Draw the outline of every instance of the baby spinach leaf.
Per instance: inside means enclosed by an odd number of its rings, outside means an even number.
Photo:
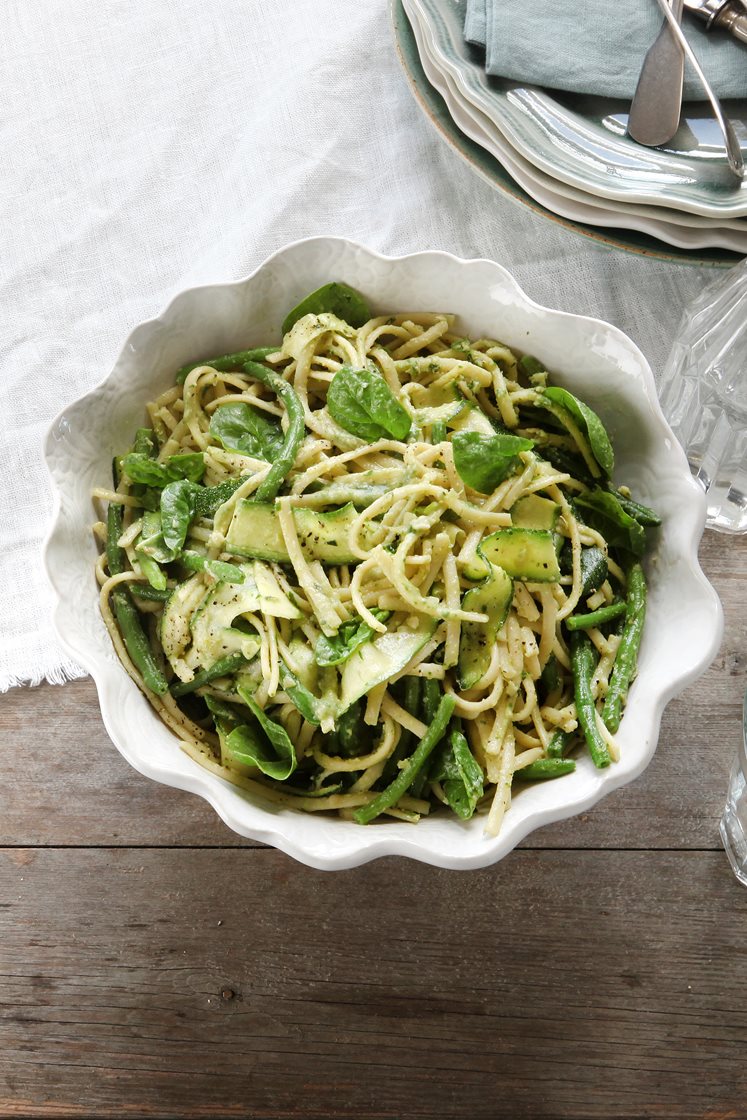
[[[600,588],[608,577],[608,566],[607,557],[603,551],[595,546],[582,547],[580,561],[582,588],[582,597],[586,597]]]
[[[598,487],[591,491],[577,496],[574,501],[582,521],[590,527],[600,532],[609,545],[626,548],[636,556],[641,556],[646,548],[645,529],[626,512],[612,493]]]
[[[160,512],[154,511],[149,511],[143,514],[141,533],[136,548],[137,554],[147,556],[159,564],[167,564],[174,560],[175,552],[167,547],[163,537]]]
[[[452,730],[449,739],[449,751],[445,760],[446,775],[443,784],[443,790],[450,805],[460,818],[467,820],[471,818],[484,791],[484,776],[481,768],[472,754],[465,736],[460,730]]]
[[[237,479],[228,479],[223,482],[211,487],[202,486],[195,489],[195,511],[197,517],[212,517],[220,505],[227,501],[244,481],[248,475]]]
[[[122,458],[122,468],[133,482],[161,489],[169,483],[183,479],[198,482],[204,474],[204,461],[202,453],[188,452],[171,456],[163,462],[158,462],[142,452],[130,452]]]
[[[166,485],[161,493],[160,513],[161,519],[161,530],[166,548],[176,555],[183,547],[189,526],[195,512],[194,483],[185,478]]]
[[[318,698],[304,685],[300,682],[298,678],[286,664],[281,659],[280,664],[280,679],[282,687],[305,720],[314,725],[319,725],[323,717],[322,705]]]
[[[314,656],[317,664],[322,667],[338,665],[347,660],[356,649],[374,636],[374,631],[368,624],[361,619],[352,619],[342,624],[336,635],[329,637],[321,635],[318,639],[314,649]],[[390,612],[376,609],[372,612],[378,621],[385,622],[389,617]]]
[[[539,360],[532,355],[526,354],[518,359],[518,367],[521,373],[528,378],[530,378],[540,373],[546,372],[545,367]]]
[[[332,313],[355,328],[363,326],[372,316],[367,303],[358,292],[342,282],[329,282],[309,294],[285,316],[282,326],[284,336],[299,319],[308,314]]]
[[[134,483],[140,483],[160,488],[165,485],[171,480],[164,464],[159,463],[142,453],[132,452],[124,456],[122,460],[122,469]]]
[[[539,402],[543,396],[566,410],[573,418],[581,429],[587,436],[594,458],[607,476],[611,476],[614,465],[614,455],[612,446],[603,423],[594,411],[568,391],[558,386],[552,386],[544,389]]]
[[[153,429],[143,427],[137,429],[135,439],[132,450],[137,453],[142,454],[150,458],[155,459],[158,452],[158,444]]]
[[[389,436],[398,440],[405,440],[411,428],[411,419],[405,409],[399,404],[381,375],[367,369],[356,370],[349,367],[342,367],[334,376],[328,390],[327,399],[327,408],[334,420],[347,431],[364,440],[373,441]]]
[[[224,448],[257,458],[272,462],[282,449],[284,438],[280,424],[266,416],[258,409],[244,402],[236,402],[223,405],[216,409],[210,421],[210,433]]]
[[[455,721],[447,738],[442,742],[429,777],[433,780],[440,781],[444,792],[451,807],[462,819],[470,819],[484,791],[484,776],[481,768],[473,756],[466,739],[459,725],[459,721]]]
[[[241,722],[225,737],[225,747],[230,757],[243,764],[256,766],[265,774],[279,781],[284,781],[293,773],[297,764],[293,745],[285,729],[266,715],[246,688],[239,683],[238,690],[242,700],[251,711],[256,723]]]
[[[506,433],[497,433],[493,437],[479,433],[466,431],[453,433],[452,440],[455,467],[460,476],[467,485],[481,493],[490,494],[502,480],[515,471],[520,463],[518,456],[519,452],[530,450],[534,446],[533,441]]]
[[[194,483],[200,482],[205,472],[204,458],[201,452],[186,452],[170,456],[166,461],[167,469],[173,480],[186,479]]]
[[[376,729],[364,723],[365,702],[361,700],[355,703],[336,719],[337,752],[340,756],[348,758],[366,754],[373,749],[373,737]]]

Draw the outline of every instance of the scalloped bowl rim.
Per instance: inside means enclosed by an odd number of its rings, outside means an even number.
[[[486,866],[502,858],[536,828],[587,811],[609,793],[639,776],[654,756],[663,709],[668,702],[707,668],[722,643],[723,618],[720,600],[700,569],[696,553],[705,522],[705,496],[690,474],[687,462],[659,407],[653,375],[643,354],[621,330],[599,319],[548,308],[530,299],[505,267],[487,258],[464,259],[438,249],[389,257],[347,239],[329,236],[302,239],[280,248],[242,280],[188,287],[175,295],[158,317],[140,323],[130,332],[110,373],[92,390],[63,409],[50,426],[43,448],[54,495],[54,511],[43,549],[45,568],[56,600],[53,619],[62,646],[94,677],[105,728],[121,755],[140,773],[158,782],[198,794],[208,802],[230,829],[247,838],[270,844],[310,867],[327,870],[350,868],[383,856],[400,855],[445,868],[468,869]],[[116,385],[120,371],[140,343],[156,331],[168,329],[180,306],[215,294],[248,293],[263,273],[292,261],[296,271],[314,273],[315,259],[326,255],[343,262],[345,280],[355,286],[354,265],[364,263],[375,269],[442,268],[451,276],[455,270],[468,280],[472,271],[491,281],[490,297],[542,323],[575,329],[592,338],[597,331],[605,346],[632,363],[633,377],[628,386],[625,376],[611,395],[618,397],[621,389],[641,406],[648,428],[666,447],[666,463],[672,467],[671,483],[682,497],[678,526],[670,526],[676,555],[691,585],[689,602],[697,612],[698,653],[676,671],[670,671],[653,695],[646,694],[645,711],[638,701],[635,681],[626,713],[629,722],[634,712],[642,744],[602,772],[583,767],[562,781],[524,790],[512,803],[498,838],[483,837],[480,817],[466,823],[437,815],[414,826],[388,820],[366,828],[332,818],[262,804],[186,756],[112,653],[103,655],[69,616],[57,558],[71,555],[65,544],[65,500],[70,494],[60,476],[65,460],[60,447],[70,429],[70,421]],[[132,735],[119,707],[125,704],[144,722],[146,735]],[[165,736],[170,742],[165,762],[150,757],[148,744]],[[573,792],[548,797],[548,786],[562,787],[575,779]],[[93,595],[84,610],[95,612],[99,629],[109,641]],[[317,273],[320,284],[333,273]],[[632,392],[635,379],[641,392]]]

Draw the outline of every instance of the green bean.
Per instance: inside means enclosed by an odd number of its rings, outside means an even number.
[[[645,619],[647,590],[645,578],[641,565],[635,562],[628,573],[628,590],[625,620],[612,671],[601,719],[612,733],[618,730],[621,721],[623,705],[631,682],[636,670],[638,653]]]
[[[571,747],[573,742],[573,734],[558,728],[553,732],[547,747],[547,753],[550,758],[563,758]]]
[[[189,682],[179,682],[171,686],[170,693],[176,698],[186,695],[220,677],[229,675],[237,671],[247,661],[240,652],[227,656],[217,661],[210,667],[199,672]]]
[[[423,712],[424,722],[430,725],[435,717],[442,695],[442,690],[438,680],[429,678],[425,680],[423,688]]]
[[[244,572],[234,564],[212,559],[190,550],[184,550],[179,557],[179,561],[190,571],[206,571],[220,582],[235,584],[242,584],[245,580]]]
[[[585,739],[595,766],[602,768],[610,765],[610,757],[608,749],[599,731],[596,720],[596,710],[591,688],[591,682],[595,666],[595,655],[590,639],[583,631],[572,632],[570,645],[577,718],[583,730]]]
[[[428,679],[423,681],[422,714],[423,721],[429,728],[435,718],[441,697],[441,685],[435,680]],[[429,774],[432,770],[435,757],[431,755],[412,784],[411,793],[413,797],[419,797],[427,783]]]
[[[405,687],[404,696],[404,706],[406,711],[416,717],[420,699],[420,678],[413,676],[406,676],[404,683]]]
[[[621,616],[626,613],[626,604],[622,600],[602,607],[590,613],[569,616],[564,620],[568,631],[587,629],[600,626]]]
[[[424,722],[430,726],[434,718],[442,695],[442,690],[438,681],[434,679],[426,679],[423,683],[423,700],[422,705]],[[413,796],[419,797],[428,781],[429,775],[433,768],[434,756],[430,756],[414,780],[411,790]]]
[[[140,615],[129,594],[124,588],[118,587],[112,591],[111,598],[119,629],[130,657],[141,674],[146,687],[158,695],[163,695],[168,689],[168,683],[156,661],[148,639],[143,628]]]
[[[574,771],[576,766],[575,761],[571,759],[553,758],[536,759],[536,761],[513,773],[513,781],[529,781],[546,780],[558,777]]]
[[[412,732],[403,727],[395,749],[387,760],[382,775],[383,781],[390,781],[398,772],[398,764],[407,754],[413,738]],[[419,678],[407,675],[404,679],[404,692],[403,705],[406,711],[417,718],[420,700],[421,682]]]
[[[172,594],[174,588],[157,589],[146,583],[132,582],[129,587],[131,594],[140,599],[159,602],[165,602]]]
[[[456,698],[450,694],[444,694],[441,699],[433,719],[426,733],[409,759],[392,783],[370,802],[354,812],[354,819],[361,824],[366,824],[397,803],[410,787],[426,761],[444,734],[454,709]]]
[[[156,590],[165,590],[167,585],[167,577],[165,572],[153,558],[142,552],[136,550],[140,569],[152,588]]]
[[[275,392],[285,406],[289,421],[283,444],[268,474],[255,493],[254,498],[257,502],[268,502],[274,499],[283,481],[293,466],[300,445],[305,435],[305,424],[303,406],[293,387],[278,374],[251,360],[243,364],[245,371],[251,376]]]
[[[205,365],[220,371],[240,370],[247,361],[260,361],[270,354],[278,352],[279,346],[249,349],[202,361],[192,362],[180,368],[176,375],[176,384],[183,384],[190,372],[197,367]]]
[[[126,588],[118,586],[111,593],[112,606],[121,634],[130,657],[140,672],[147,687],[160,696],[168,690],[168,682],[156,662],[149,642],[142,625],[141,618]],[[106,557],[110,576],[119,574],[126,569],[126,553],[117,543],[122,531],[122,507],[110,503],[107,513],[107,528]]]
[[[106,550],[107,564],[110,576],[120,574],[126,569],[126,555],[123,549],[117,543],[122,533],[122,507],[116,504],[109,504],[107,512],[107,527]]]

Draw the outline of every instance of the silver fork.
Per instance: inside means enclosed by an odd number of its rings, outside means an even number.
[[[744,176],[744,163],[739,143],[730,120],[726,116],[716,95],[709,83],[667,0],[656,0],[672,33],[676,38],[682,50],[695,71],[710,103],[724,140],[728,167],[734,176],[741,182]]]

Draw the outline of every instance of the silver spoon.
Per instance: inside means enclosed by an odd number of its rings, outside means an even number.
[[[678,129],[681,112],[685,55],[681,45],[665,19],[657,37],[646,54],[630,109],[627,130],[632,139],[646,146],[657,146],[665,143],[673,137]],[[677,22],[681,21],[684,0],[672,0],[672,13]]]
[[[733,174],[741,181],[744,174],[744,163],[739,143],[730,120],[725,116],[719,101],[707,80],[692,49],[673,14],[666,0],[657,0],[658,4],[698,77],[712,107],[715,118],[718,123],[724,138],[728,165]]]

